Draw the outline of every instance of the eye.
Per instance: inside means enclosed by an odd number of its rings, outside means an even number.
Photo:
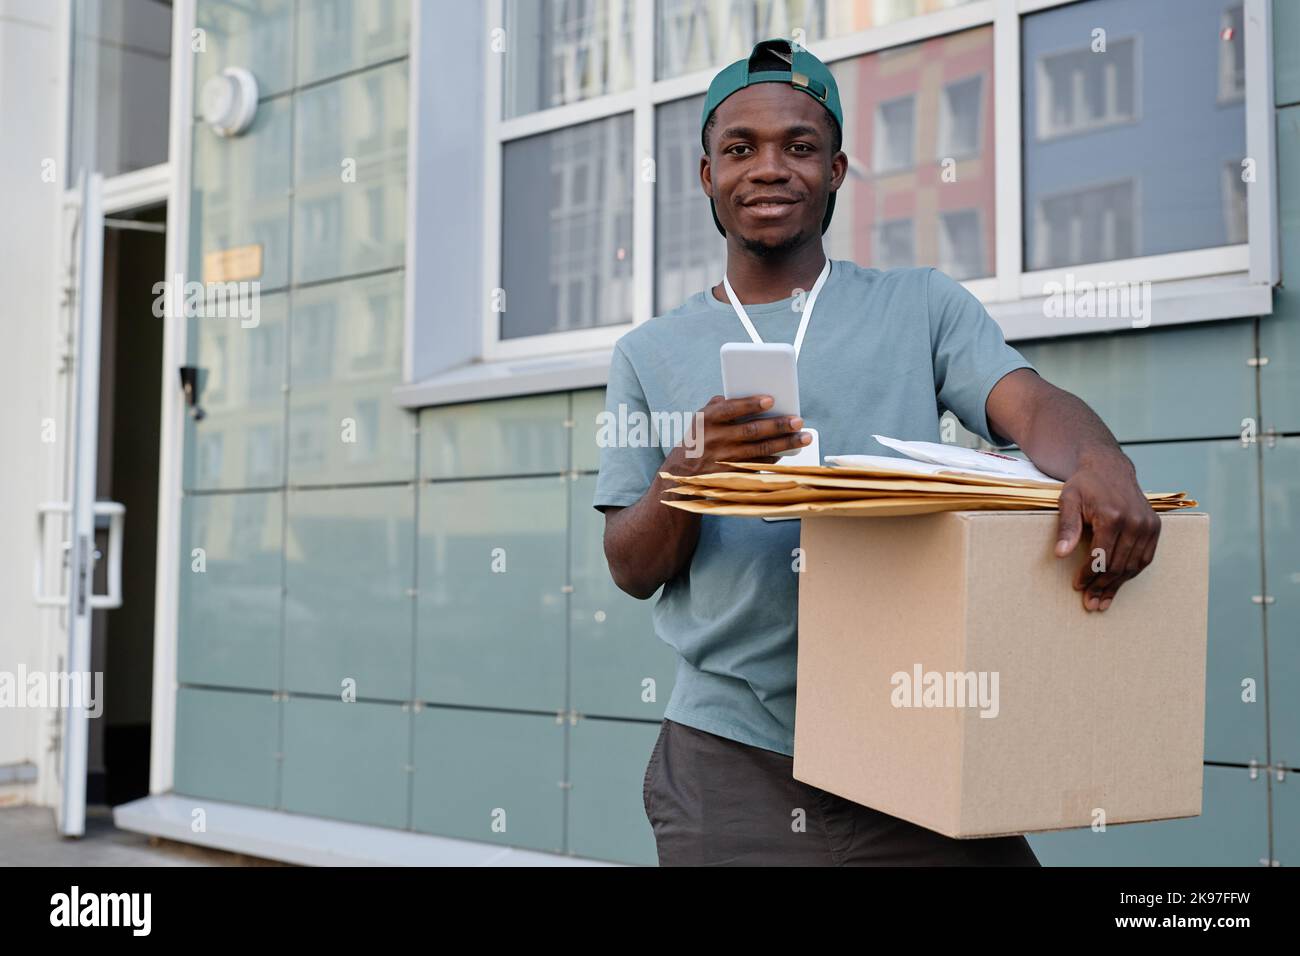
[[[816,148],[806,143],[797,143],[792,145],[791,149],[796,149],[806,153],[814,152]]]
[[[737,150],[745,150],[751,148],[746,144],[737,144],[728,148],[723,152],[730,154],[737,154]]]

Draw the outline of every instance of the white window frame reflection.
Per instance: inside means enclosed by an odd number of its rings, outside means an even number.
[[[1123,35],[1107,39],[1106,54],[1094,54],[1088,44],[1052,52],[1038,58],[1034,71],[1038,92],[1038,108],[1035,120],[1035,137],[1039,142],[1092,133],[1115,126],[1140,123],[1142,119],[1142,45],[1140,36]],[[1110,64],[1097,58],[1101,56],[1110,57],[1122,49],[1128,50],[1131,59],[1132,85],[1132,109],[1129,113],[1109,112],[1099,117],[1079,120],[1058,126],[1051,117],[1055,90],[1048,67],[1050,61],[1064,57],[1082,54],[1084,62],[1099,63],[1104,67]],[[1077,95],[1071,107],[1078,111],[1084,103],[1081,97]],[[1082,95],[1082,90],[1076,89],[1073,93]]]
[[[872,168],[876,175],[912,171],[916,167],[918,130],[915,92],[909,92],[900,96],[878,103],[874,112],[873,151]],[[905,142],[898,128],[892,128],[887,114],[892,108],[904,105],[908,108],[908,125]],[[905,152],[905,156],[894,157],[895,150],[900,153]]]
[[[1140,182],[1133,178],[1127,178],[1079,183],[1068,188],[1039,196],[1034,209],[1036,242],[1039,248],[1035,250],[1034,260],[1045,259],[1052,234],[1047,213],[1051,204],[1068,200],[1076,200],[1082,205],[1097,209],[1097,204],[1088,200],[1105,190],[1128,187],[1130,202],[1130,226],[1126,240],[1129,247],[1135,249],[1140,248],[1142,239],[1140,213],[1142,202]],[[1091,258],[1091,253],[1082,249],[1072,250],[1068,258],[1075,261],[1082,257],[1085,263],[1110,263],[1133,257]],[[1120,241],[1117,235],[1114,242]],[[1069,266],[1058,267],[1064,269]]]
[[[959,161],[980,155],[984,145],[983,131],[985,78],[980,72],[945,83],[940,93],[936,140],[935,160],[942,161],[949,158]],[[976,91],[974,115],[974,143],[959,147],[954,141],[955,131],[960,124],[959,118],[964,115],[953,109],[951,103],[951,91],[972,85]]]
[[[653,182],[643,176],[656,155],[655,111],[661,105],[704,93],[717,67],[659,81],[654,78],[657,30],[655,0],[635,0],[634,87],[504,120],[502,113],[503,56],[487,56],[485,138],[486,154],[482,355],[486,361],[608,350],[623,333],[654,316],[655,218]],[[1034,271],[1026,270],[1021,137],[1036,135],[1037,119],[997,104],[1022,103],[1021,18],[1085,0],[977,0],[965,4],[808,44],[828,64],[975,28],[992,26],[994,41],[993,147],[996,157],[993,246],[985,252],[992,275],[964,281],[963,285],[984,302],[1010,339],[1073,334],[1113,327],[1068,320],[1042,321],[1041,303],[1047,283],[1072,280],[1169,282],[1170,307],[1153,316],[1153,325],[1270,313],[1272,309],[1270,287],[1278,281],[1272,78],[1270,0],[1245,0],[1246,155],[1255,158],[1257,182],[1248,195],[1248,243]],[[639,165],[633,177],[633,322],[623,324],[533,335],[503,341],[499,337],[499,313],[492,313],[493,292],[501,286],[502,149],[510,141],[608,117],[630,112],[633,119],[633,156]],[[503,24],[505,0],[487,0],[487,29]],[[1141,46],[1135,49],[1135,121],[1140,118]],[[1200,289],[1207,291],[1212,305],[1197,305]],[[850,157],[860,163],[874,163],[875,157]],[[1181,279],[1203,283],[1193,290]],[[923,160],[914,144],[914,162]]]

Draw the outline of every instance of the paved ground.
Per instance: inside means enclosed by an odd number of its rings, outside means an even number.
[[[261,859],[164,840],[117,829],[112,822],[111,810],[106,807],[87,807],[86,835],[78,840],[60,837],[55,830],[54,810],[47,808],[22,806],[0,808],[0,866],[243,866],[280,865]]]

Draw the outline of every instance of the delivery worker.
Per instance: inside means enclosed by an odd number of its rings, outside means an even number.
[[[1038,468],[1064,481],[1056,555],[1073,552],[1086,525],[1106,557],[1104,573],[1084,561],[1074,582],[1088,611],[1106,611],[1121,584],[1152,561],[1161,524],[1136,483],[1134,468],[1102,421],[1079,399],[1043,381],[1005,338],[977,299],[935,268],[880,270],[826,257],[821,243],[847,170],[838,89],[830,70],[805,48],[780,39],[763,41],[712,79],[703,108],[700,179],[728,248],[724,281],[623,335],[613,349],[605,408],[616,414],[701,413],[699,433],[669,449],[645,441],[604,443],[594,503],[605,515],[605,552],[616,585],[641,600],[660,592],[653,614],[656,631],[679,655],[675,683],[646,772],[643,794],[661,865],[952,864],[1038,865],[1024,836],[955,840],[796,781],[792,776],[796,675],[799,522],[696,515],[662,505],[669,484],[657,473],[698,474],[721,470],[720,461],[774,462],[776,452],[804,446],[803,425],[816,429],[826,453],[883,453],[872,434],[938,442],[940,412],[950,409],[967,428],[995,444],[1018,444]],[[793,342],[802,322],[804,330],[798,361],[802,417],[737,422],[770,406],[762,395],[722,399],[719,348],[730,341]],[[862,640],[871,640],[872,620],[862,621]]]

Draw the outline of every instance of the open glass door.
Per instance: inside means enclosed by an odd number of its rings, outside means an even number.
[[[81,177],[78,215],[71,244],[76,277],[72,285],[70,330],[73,340],[73,382],[68,432],[71,438],[67,477],[68,500],[48,503],[38,507],[38,554],[35,583],[37,604],[62,609],[66,628],[66,648],[60,673],[60,788],[56,827],[64,836],[82,836],[85,830],[88,715],[93,677],[91,663],[92,611],[121,605],[121,558],[125,510],[114,502],[96,502],[104,220],[102,176],[94,174]],[[61,565],[55,574],[46,573],[47,534],[53,527],[61,530]],[[107,593],[95,595],[93,586],[96,562],[108,558]],[[106,555],[96,548],[96,527],[107,525]]]

